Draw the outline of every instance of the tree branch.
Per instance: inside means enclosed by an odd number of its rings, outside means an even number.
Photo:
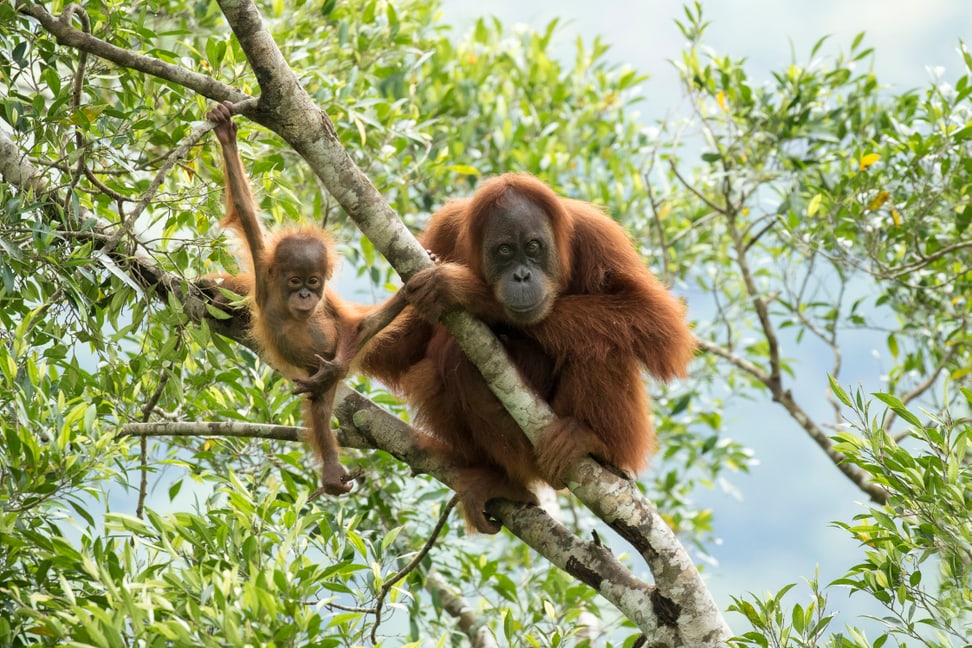
[[[755,378],[768,389],[773,400],[781,404],[794,420],[803,428],[841,472],[874,501],[881,504],[887,501],[887,491],[870,481],[866,473],[847,462],[845,456],[834,449],[834,444],[826,433],[810,418],[793,397],[792,392],[784,387],[781,366],[779,339],[771,318],[768,305],[773,300],[764,297],[759,290],[750,267],[747,254],[752,244],[763,232],[747,243],[737,221],[738,209],[733,205],[731,184],[725,179],[723,194],[726,207],[721,208],[698,191],[679,173],[674,162],[670,162],[671,169],[682,185],[711,208],[725,217],[727,229],[736,255],[735,261],[741,275],[747,296],[754,309],[768,347],[769,372],[715,343],[704,340],[696,340],[700,347],[725,359]]]
[[[919,256],[918,260],[886,271],[884,277],[891,279],[897,279],[911,274],[944,257],[968,248],[972,248],[972,241],[961,241],[941,248],[930,254],[925,254],[920,251],[920,246],[915,244],[914,248],[918,251]]]
[[[867,473],[851,465],[843,454],[834,449],[834,444],[829,437],[798,404],[790,391],[778,386],[774,387],[767,372],[745,359],[710,341],[697,338],[697,344],[702,350],[721,357],[760,381],[770,390],[773,397],[808,434],[825,453],[840,471],[876,503],[883,504],[887,502],[888,492],[868,479]]]
[[[377,596],[377,600],[374,607],[375,619],[370,636],[373,644],[378,644],[377,631],[381,622],[381,616],[384,602],[388,594],[394,586],[418,567],[428,554],[438,538],[450,515],[459,501],[459,495],[455,494],[442,511],[426,542],[407,565],[385,580]]]
[[[82,207],[76,216],[78,223],[91,222],[94,226],[81,228],[72,234],[79,238],[94,241],[99,252],[105,251],[112,261],[132,275],[144,288],[150,288],[164,300],[169,293],[176,294],[180,299],[188,316],[195,321],[206,320],[212,329],[249,346],[253,345],[245,336],[245,322],[243,317],[235,317],[225,320],[216,320],[208,316],[207,305],[213,302],[200,288],[186,282],[183,277],[160,268],[147,247],[133,237],[125,246],[114,241],[116,226]],[[39,171],[4,132],[0,130],[0,178],[19,191],[32,194],[50,207],[61,204],[61,197],[47,190],[48,183]]]
[[[507,529],[550,561],[595,589],[650,636],[658,635],[664,645],[679,645],[673,639],[678,616],[671,613],[678,605],[659,593],[657,588],[641,582],[602,545],[579,539],[539,507],[523,503],[493,500],[488,511],[501,520]],[[342,446],[360,449],[382,449],[407,464],[416,472],[427,474],[452,487],[458,474],[453,466],[424,451],[418,440],[421,433],[356,392],[341,384],[338,390],[334,411],[340,425],[335,434]],[[230,422],[163,422],[159,423],[133,423],[122,426],[120,433],[133,436],[207,436],[275,439],[294,442],[302,437],[304,429],[299,427]]]
[[[17,0],[17,10],[37,20],[45,30],[54,36],[59,43],[97,56],[125,68],[136,70],[180,85],[216,101],[241,101],[248,96],[230,86],[221,83],[212,78],[163,61],[112,45],[80,30],[73,28],[70,23],[75,11],[75,5],[69,5],[59,18],[55,18],[42,6],[23,0]]]
[[[121,434],[128,436],[149,437],[174,436],[191,437],[204,437],[208,436],[219,437],[254,438],[295,442],[301,440],[304,431],[303,427],[267,424],[232,422],[185,422],[164,421],[160,422],[134,423],[124,424],[121,428]]]
[[[667,599],[658,593],[658,589],[641,582],[604,547],[594,543],[582,541],[537,506],[494,499],[489,505],[489,513],[496,516],[511,532],[553,563],[594,588],[648,635],[670,636],[676,626],[682,631],[682,617],[695,611],[682,609],[678,619],[654,613],[656,606],[663,606]],[[417,439],[418,432],[364,397],[342,385],[338,391],[334,413],[340,424],[338,436],[342,443],[357,447],[379,447],[407,463],[415,470],[432,475],[447,485],[453,486],[457,474],[454,467],[422,451]],[[709,642],[686,641],[686,645],[714,645],[710,637]],[[676,640],[667,645],[679,645]]]
[[[262,93],[257,117],[267,127],[281,135],[306,160],[327,189],[403,278],[431,264],[427,254],[341,145],[330,121],[300,86],[275,43],[266,30],[255,6],[247,0],[221,0],[220,6],[256,74]],[[712,641],[713,636],[727,639],[731,634],[687,552],[634,483],[618,476],[586,458],[568,473],[565,480],[571,491],[593,512],[636,548],[649,564],[660,590],[672,598],[683,613],[685,641]],[[552,410],[527,387],[508,359],[503,348],[486,326],[465,312],[449,312],[441,320],[470,359],[475,364],[494,393],[531,441],[555,418]],[[705,638],[694,633],[696,628],[705,628]],[[280,97],[276,104],[266,100],[267,96]],[[710,635],[710,628],[719,628]]]
[[[457,619],[460,628],[468,638],[472,648],[499,648],[487,626],[480,621],[470,605],[460,593],[456,592],[440,573],[433,567],[426,576],[425,583],[426,589],[434,593],[441,601],[443,608],[452,616]]]
[[[764,336],[767,342],[770,368],[767,384],[775,401],[782,388],[782,379],[779,344],[775,328],[769,315],[768,300],[763,297],[757,286],[749,265],[747,254],[747,248],[742,234],[739,229],[736,210],[727,210],[726,219],[728,228],[736,254],[736,264],[740,271],[746,291],[756,312]],[[727,192],[725,199],[729,205],[730,197]]]

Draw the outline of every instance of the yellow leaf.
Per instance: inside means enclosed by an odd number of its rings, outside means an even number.
[[[900,226],[901,220],[899,212],[893,207],[890,210],[895,226]]]
[[[874,211],[878,209],[886,203],[890,195],[889,191],[881,191],[867,204],[867,210]]]
[[[356,126],[359,133],[361,144],[365,145],[367,140],[367,136],[366,127],[362,120],[355,115],[352,115],[352,118]]]
[[[665,202],[661,204],[658,210],[657,216],[658,220],[664,220],[670,215],[672,211],[672,207],[669,202]]]
[[[720,107],[724,112],[727,111],[726,96],[724,91],[721,90],[717,93],[716,98],[717,102]]]
[[[963,378],[971,372],[972,372],[972,369],[967,368],[963,368],[955,371],[950,374],[950,379],[955,382],[959,382],[961,378]]]
[[[812,218],[819,210],[823,195],[818,193],[811,199],[808,205],[807,210],[807,215]]]
[[[859,163],[859,170],[865,169],[872,165],[880,159],[880,155],[876,153],[869,153],[862,157]]]
[[[479,176],[480,174],[479,170],[471,166],[467,165],[458,164],[456,165],[451,165],[446,168],[450,171],[459,174]]]

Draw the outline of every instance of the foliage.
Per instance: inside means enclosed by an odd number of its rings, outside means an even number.
[[[822,40],[813,47],[808,65],[791,64],[764,87],[750,81],[741,62],[706,51],[701,42],[705,25],[700,14],[688,8],[681,29],[691,43],[678,66],[696,114],[662,132],[660,180],[679,189],[658,206],[659,218],[678,219],[678,237],[665,247],[671,261],[713,298],[716,314],[708,329],[747,358],[767,358],[766,369],[773,379],[795,373],[784,356],[772,357],[781,332],[792,328],[795,342],[809,338],[834,356],[834,375],[840,372],[842,333],[851,329],[883,331],[892,363],[887,379],[890,392],[910,394],[930,376],[949,375],[954,381],[966,377],[971,363],[968,330],[972,275],[965,260],[972,241],[968,228],[972,108],[972,56],[965,54],[966,71],[953,86],[942,81],[924,91],[886,97],[873,73],[859,71],[871,53],[861,46],[863,34],[854,39],[849,53],[829,62],[821,58]],[[698,136],[702,165],[689,174],[681,172],[684,154],[698,149],[681,145],[690,129]],[[723,259],[730,259],[736,271],[721,269]]]
[[[839,583],[874,597],[886,607],[889,614],[881,619],[891,637],[910,638],[931,646],[946,646],[966,641],[972,632],[972,523],[968,517],[972,478],[968,454],[972,446],[972,427],[967,416],[957,422],[948,411],[924,417],[907,409],[895,396],[881,392],[874,396],[887,406],[881,418],[900,416],[909,426],[909,437],[899,439],[887,433],[883,421],[869,415],[869,407],[858,392],[852,404],[846,393],[835,390],[842,402],[853,410],[856,418],[849,431],[840,432],[841,446],[851,460],[869,473],[890,493],[887,505],[881,508],[873,507],[850,523],[839,524],[866,548],[864,562],[852,567]],[[972,390],[961,388],[964,412],[972,406]]]
[[[859,484],[888,494],[854,521],[837,523],[862,544],[862,558],[837,583],[888,607],[881,635],[945,646],[970,630],[968,415],[971,178],[970,75],[891,97],[863,67],[870,54],[856,38],[848,54],[825,60],[819,42],[806,65],[791,64],[764,86],[749,78],[742,62],[708,51],[699,6],[688,7],[680,27],[689,43],[678,64],[694,112],[647,129],[636,111],[644,75],[609,63],[603,41],[579,42],[572,62],[552,57],[556,22],[539,33],[483,19],[461,37],[437,22],[435,4],[416,0],[262,3],[260,8],[295,72],[330,117],[355,160],[414,229],[445,200],[468,193],[483,175],[528,169],[565,194],[597,202],[627,227],[657,274],[689,298],[704,348],[691,381],[652,387],[664,450],[641,485],[674,527],[702,553],[711,541],[712,512],[696,507],[692,493],[750,465],[749,453],[725,434],[723,395],[777,401]],[[173,83],[77,55],[7,3],[0,6],[0,126],[65,200],[55,205],[0,182],[0,645],[362,645],[374,629],[372,606],[383,582],[420,548],[449,496],[446,490],[380,453],[344,455],[368,476],[351,497],[308,504],[316,477],[302,449],[272,441],[193,438],[140,443],[119,435],[120,424],[147,420],[296,422],[299,407],[282,380],[247,351],[191,321],[173,295],[160,301],[93,244],[94,219],[130,225],[159,266],[189,280],[234,264],[216,224],[222,208],[217,147],[208,139],[166,176],[157,194],[149,188],[163,161],[207,110],[207,100]],[[455,645],[462,635],[429,576],[432,567],[462,592],[498,641],[511,645],[583,644],[589,617],[599,619],[608,645],[630,645],[632,630],[591,590],[550,567],[509,538],[471,538],[450,519],[441,542],[415,573],[394,588],[378,636],[386,645]],[[256,92],[256,84],[215,3],[84,3],[91,34]],[[338,230],[345,257],[342,292],[372,302],[397,280],[292,151],[267,131],[243,122],[241,148],[263,212],[273,223],[319,217]],[[808,602],[786,609],[783,592],[764,598],[735,598],[733,608],[753,629],[738,632],[743,645],[868,645],[861,629],[835,630],[823,588],[813,579]],[[879,332],[888,350],[887,382],[875,397],[889,408],[874,418],[861,392],[852,400],[839,387],[846,341],[853,331]],[[785,350],[803,342],[831,354],[835,382],[801,374]],[[834,437],[803,406],[826,392],[839,425],[847,407],[859,418]],[[408,416],[394,399],[361,378],[359,387]],[[579,530],[595,527],[582,510],[570,508]]]
[[[843,648],[881,646],[891,640],[903,645],[923,645],[938,648],[966,644],[972,628],[972,524],[968,515],[972,478],[968,455],[972,445],[972,428],[968,417],[956,421],[948,412],[930,417],[908,410],[897,397],[887,393],[873,394],[882,406],[880,415],[871,415],[872,405],[859,389],[852,399],[836,381],[831,382],[835,395],[854,415],[838,436],[838,449],[890,493],[885,506],[872,506],[849,522],[836,522],[863,547],[863,559],[827,587],[847,587],[852,592],[871,597],[882,605],[886,613],[873,619],[879,634],[871,641],[864,630],[851,626],[823,641],[834,614],[826,614],[826,595],[814,579],[810,582],[811,600],[805,607],[795,603],[789,611],[781,601],[792,585],[765,599],[735,599],[732,609],[743,614],[755,629],[739,637],[738,645],[764,646],[773,645],[815,646],[823,644]],[[908,436],[896,439],[884,428],[888,417],[899,416],[909,424]],[[972,409],[972,391],[962,388],[963,410]]]
[[[5,132],[40,165],[50,188],[67,197],[63,205],[48,205],[3,183],[2,279],[4,445],[0,448],[4,530],[0,551],[4,608],[0,643],[114,645],[120,641],[211,645],[243,637],[254,643],[333,645],[365,642],[375,622],[369,609],[385,577],[400,568],[425,539],[447,492],[439,485],[412,476],[389,456],[344,454],[369,476],[352,497],[310,506],[302,499],[317,479],[302,449],[265,441],[218,439],[149,441],[144,455],[147,497],[143,494],[140,444],[117,434],[120,423],[147,420],[241,420],[294,424],[298,407],[284,383],[249,352],[190,322],[176,298],[158,301],[88,240],[89,214],[115,224],[128,220],[160,267],[190,279],[234,265],[215,223],[222,208],[217,147],[205,142],[166,176],[157,195],[149,188],[162,162],[207,110],[207,101],[180,87],[58,47],[35,23],[5,5],[0,37],[0,71],[10,91],[0,99]],[[558,161],[550,180],[591,183],[621,169],[637,180],[637,168],[620,155],[596,177],[567,162],[590,158],[587,148],[615,150],[615,127],[633,133],[641,128],[623,112],[631,100],[620,95],[642,78],[604,63],[604,45],[580,52],[574,67],[565,67],[548,54],[553,31],[508,33],[501,25],[482,23],[466,40],[453,40],[435,23],[429,2],[367,2],[270,4],[261,8],[303,83],[326,110],[358,163],[416,229],[430,210],[472,186],[479,175],[540,165],[511,142],[532,138],[530,153]],[[440,606],[439,593],[422,589],[431,564],[452,583],[473,587],[493,633],[511,643],[570,638],[583,630],[585,616],[615,629],[622,621],[592,592],[508,541],[467,537],[462,529],[447,524],[448,552],[437,548],[416,574],[391,591],[391,610],[376,635],[400,642],[439,637],[453,644],[459,631]],[[253,79],[215,4],[157,3],[132,7],[96,1],[83,6],[93,35],[255,91]],[[346,224],[344,216],[290,151],[271,134],[243,123],[242,147],[262,211],[275,223],[319,215],[344,234],[348,285],[377,299],[390,281],[390,271]],[[692,483],[671,478],[663,488],[679,495],[665,511],[692,537],[707,530],[708,516],[684,502]],[[697,445],[684,396],[677,426],[685,449]],[[523,74],[514,85],[491,72],[513,62]],[[610,106],[592,104],[608,87],[619,91]],[[567,140],[550,123],[569,124],[577,135]],[[132,217],[133,204],[150,198],[146,211]],[[490,112],[469,120],[473,106]]]
[[[700,331],[711,351],[741,370],[723,375],[729,389],[765,388],[853,481],[882,505],[872,507],[853,523],[836,523],[864,545],[864,560],[825,588],[810,580],[810,601],[787,608],[782,602],[791,585],[768,597],[736,598],[732,607],[755,628],[738,636],[739,645],[817,645],[870,646],[864,632],[854,627],[832,634],[832,615],[825,610],[827,589],[840,586],[872,597],[888,609],[876,646],[893,636],[936,646],[962,645],[968,636],[970,617],[969,539],[968,398],[968,379],[972,351],[968,338],[972,272],[966,260],[972,241],[968,227],[972,57],[965,53],[965,73],[952,85],[939,81],[926,90],[887,97],[872,73],[858,71],[870,55],[858,35],[847,54],[826,62],[819,57],[824,41],[813,46],[808,65],[792,64],[762,87],[749,80],[742,62],[713,53],[702,45],[705,25],[697,4],[678,25],[690,43],[678,65],[695,112],[682,123],[663,127],[658,181],[674,188],[656,208],[657,218],[682,220],[668,246],[671,264],[712,297],[715,316]],[[840,375],[856,331],[877,332],[891,357],[882,391],[873,396],[889,408],[874,421],[860,392],[853,404],[834,379],[827,385],[837,427],[844,423],[841,405],[854,408],[861,420],[833,436],[803,408],[807,383],[783,351],[791,344],[810,344],[832,357],[832,373]],[[684,155],[700,148],[701,165],[686,173]],[[920,403],[931,422],[924,422],[907,406]]]

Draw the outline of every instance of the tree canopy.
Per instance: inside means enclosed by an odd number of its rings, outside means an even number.
[[[0,643],[7,645],[642,645],[884,645],[964,646],[972,629],[972,467],[969,462],[972,348],[969,343],[972,231],[972,56],[964,50],[964,74],[916,91],[889,94],[870,71],[863,33],[838,55],[827,55],[824,41],[765,81],[748,77],[745,62],[706,49],[701,7],[688,5],[678,25],[688,44],[675,59],[691,111],[651,126],[636,114],[646,75],[610,61],[604,41],[578,42],[572,62],[551,55],[556,22],[540,33],[484,19],[458,37],[437,21],[435,4],[415,0],[294,3],[41,4],[19,0],[0,7],[0,406]],[[364,475],[351,495],[308,502],[317,474],[298,437],[299,405],[284,381],[250,351],[235,316],[207,303],[195,285],[200,276],[236,267],[219,220],[223,209],[218,148],[203,117],[214,100],[237,104],[244,161],[268,224],[310,220],[333,228],[345,259],[339,289],[350,300],[376,302],[428,260],[411,235],[447,199],[471,193],[481,178],[511,170],[532,172],[563,194],[599,204],[630,232],[652,270],[688,302],[700,348],[689,380],[650,386],[660,433],[660,454],[636,485],[583,461],[549,512],[508,503],[492,506],[510,533],[490,538],[468,535],[452,509],[449,466],[438,465],[411,443],[408,406],[363,376],[353,378],[336,411],[346,460]],[[728,610],[718,611],[688,555],[705,556],[718,514],[695,504],[697,491],[748,469],[753,459],[723,415],[727,401],[740,397],[783,410],[792,422],[780,435],[808,435],[833,463],[833,479],[848,479],[868,502],[854,519],[834,521],[861,549],[833,584],[795,573],[810,586],[759,596],[739,592]],[[474,320],[461,314],[448,324],[529,434],[551,414],[529,394]],[[881,392],[867,393],[846,341],[867,332],[885,361]],[[826,595],[837,587],[872,600],[877,619],[834,619]],[[798,346],[828,356],[831,370],[816,376],[793,359]],[[820,400],[831,404],[830,421],[813,415]]]

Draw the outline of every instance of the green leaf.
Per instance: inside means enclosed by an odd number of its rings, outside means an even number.
[[[887,340],[887,346],[893,358],[897,359],[899,354],[899,350],[897,340],[897,338],[894,333],[889,333]]]
[[[957,212],[956,221],[956,230],[959,235],[964,234],[968,228],[970,223],[972,223],[972,201],[964,206],[961,210]]]
[[[210,303],[205,303],[206,309],[209,316],[217,320],[228,320],[233,318],[233,315],[218,307]]]
[[[922,427],[921,421],[912,413],[907,409],[900,399],[890,394],[882,393],[874,393],[875,398],[882,401],[887,405],[899,416],[910,424],[916,427]]]
[[[360,250],[362,254],[364,262],[367,267],[375,267],[375,249],[373,243],[367,237],[362,236],[360,240]]]
[[[828,374],[829,387],[837,399],[847,407],[854,407],[848,395],[832,375]]]
[[[951,134],[952,140],[957,143],[961,142],[970,138],[972,138],[972,123],[956,131]]]
[[[181,490],[183,483],[183,479],[177,479],[169,486],[168,491],[168,497],[170,502],[175,500],[176,497]]]
[[[805,621],[804,610],[800,604],[794,604],[794,605],[791,611],[791,621],[793,628],[797,633],[802,635],[805,629]]]
[[[134,516],[127,514],[114,512],[116,513],[107,513],[105,517],[106,524],[126,530],[140,536],[150,536],[154,533],[150,525],[144,521]]]

